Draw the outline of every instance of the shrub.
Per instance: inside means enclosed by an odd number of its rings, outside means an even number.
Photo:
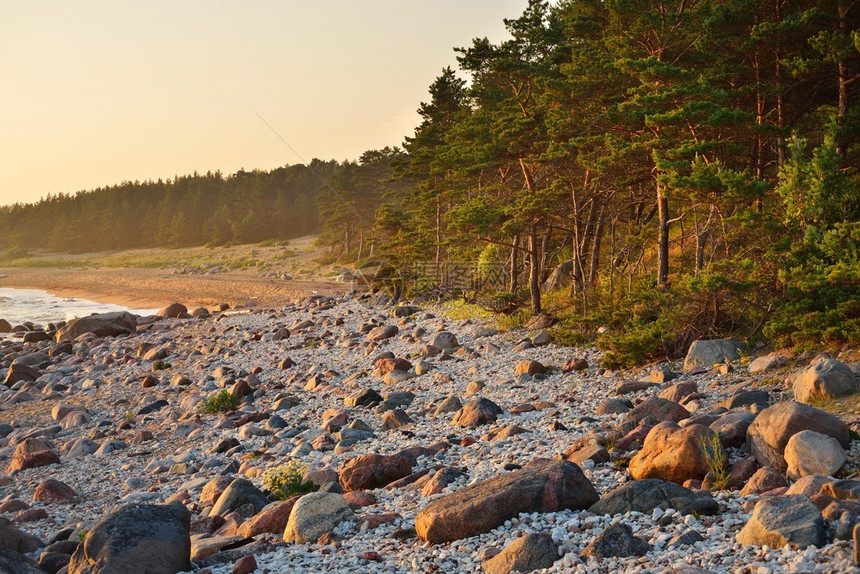
[[[155,370],[155,371],[168,369],[172,367],[172,364],[168,362],[162,361],[156,361],[152,366],[153,370]]]
[[[266,470],[262,476],[262,484],[264,489],[278,497],[282,501],[298,494],[301,494],[318,491],[319,486],[311,482],[303,482],[302,477],[308,469],[295,460],[291,460],[286,463]]]
[[[239,398],[233,395],[226,390],[223,390],[212,396],[211,396],[200,405],[200,410],[205,413],[212,414],[223,412],[229,412],[234,410],[238,407],[240,402]]]
[[[705,456],[707,474],[711,476],[713,490],[725,490],[728,485],[729,474],[725,451],[722,446],[718,433],[711,433],[710,436],[701,436],[699,441]]]

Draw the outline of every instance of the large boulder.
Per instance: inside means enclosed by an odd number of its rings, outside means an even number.
[[[697,340],[692,343],[685,358],[683,368],[686,373],[697,368],[709,368],[718,363],[737,361],[741,358],[739,351],[745,349],[745,344],[736,341],[724,339],[716,339],[712,340]]]
[[[845,450],[835,438],[810,430],[804,430],[793,435],[788,441],[783,455],[787,465],[787,474],[790,479],[794,480],[811,475],[835,475],[847,460]]]
[[[752,422],[755,418],[755,414],[741,411],[736,411],[723,414],[710,425],[710,428],[718,434],[724,447],[739,447],[745,443],[747,431]]]
[[[642,448],[629,462],[629,473],[635,479],[656,478],[680,484],[690,479],[702,479],[708,471],[709,457],[718,460],[727,461],[728,457],[719,440],[719,435],[709,428],[702,425],[693,424],[683,428],[673,422],[663,422],[654,427],[647,435]]]
[[[69,574],[121,574],[130,572],[153,573],[186,571],[191,569],[190,513],[180,504],[156,505],[140,505],[120,506],[88,532],[83,542],[72,555],[68,570]]]
[[[772,548],[781,548],[788,544],[795,548],[803,549],[809,546],[822,546],[826,541],[826,531],[822,513],[808,497],[801,495],[766,497],[757,503],[750,519],[737,536],[737,540],[740,544],[761,546],[766,544]]]
[[[622,431],[625,433],[629,432],[636,428],[644,419],[649,418],[653,420],[652,424],[665,421],[679,422],[690,417],[689,411],[676,402],[656,397],[651,397],[638,405],[632,410],[628,412],[621,426]]]
[[[316,542],[321,536],[334,529],[341,522],[354,520],[355,516],[344,497],[339,494],[330,492],[314,492],[303,496],[296,502],[292,509],[282,538],[287,542],[306,543]]]
[[[183,304],[175,302],[168,305],[157,312],[156,315],[160,317],[169,318],[175,318],[188,315],[188,311],[187,307]]]
[[[58,455],[49,449],[48,444],[37,438],[28,438],[19,443],[14,452],[11,460],[6,470],[10,474],[16,471],[61,463]]]
[[[806,367],[790,375],[787,380],[794,393],[796,401],[809,404],[814,401],[832,399],[853,394],[860,390],[860,384],[855,373],[845,364],[828,357],[817,357]]]
[[[382,325],[372,329],[367,333],[366,340],[369,342],[375,342],[391,338],[398,334],[399,330],[397,326],[393,325]]]
[[[783,367],[787,364],[786,358],[778,353],[771,353],[767,355],[757,357],[750,362],[748,366],[748,371],[750,374],[754,374]]]
[[[434,335],[431,344],[434,347],[438,349],[454,349],[460,346],[455,334],[445,331],[440,331]]]
[[[559,557],[558,548],[549,533],[541,532],[527,534],[513,541],[498,554],[485,562],[482,567],[487,574],[508,574],[514,572],[530,572],[551,567]]]
[[[750,453],[754,455],[761,465],[771,467],[783,473],[788,469],[783,455],[789,439],[795,434],[804,430],[811,430],[834,438],[846,449],[850,441],[848,428],[841,419],[824,411],[796,402],[788,401],[776,404],[761,411],[749,427],[747,433],[747,446]]]
[[[755,494],[759,494],[773,490],[777,488],[786,487],[787,483],[785,477],[781,474],[768,467],[763,467],[756,470],[743,487],[740,492],[740,496],[749,496]]]
[[[592,513],[600,515],[610,515],[623,514],[633,511],[649,514],[656,508],[663,510],[673,509],[683,514],[715,514],[719,509],[718,503],[710,495],[697,493],[680,485],[658,479],[646,479],[627,483],[606,494],[588,509]]]
[[[244,505],[249,503],[254,505],[257,512],[263,509],[268,503],[265,494],[246,479],[238,478],[230,483],[220,495],[210,513],[210,515],[224,516]]]
[[[435,543],[449,542],[487,532],[523,512],[555,512],[566,508],[576,510],[588,508],[600,498],[589,480],[575,464],[565,461],[536,460],[521,469],[464,487],[429,504],[416,516],[415,525],[418,536],[423,540]]]
[[[4,574],[45,574],[45,570],[39,567],[37,563],[17,552],[11,551],[0,547],[0,571]]]
[[[374,454],[366,454],[345,461],[338,471],[340,483],[345,492],[361,490],[370,490],[382,487],[411,473],[411,463],[406,457],[398,455],[389,456]]]
[[[468,403],[457,411],[452,421],[454,425],[473,428],[481,425],[490,423],[495,421],[498,415],[502,413],[502,409],[497,404],[490,400],[482,397],[479,397]]]
[[[124,335],[136,332],[137,325],[135,316],[127,312],[113,312],[109,313],[96,314],[71,320],[65,327],[58,330],[55,336],[56,342],[72,341],[82,334],[91,333],[99,337]]]
[[[7,550],[18,553],[27,553],[32,552],[45,545],[39,538],[20,530],[9,522],[7,519],[0,517],[0,549]]]
[[[300,496],[294,496],[289,499],[272,503],[265,508],[259,513],[241,524],[237,531],[237,535],[247,538],[251,538],[263,533],[267,533],[282,534],[288,522],[289,517],[295,504],[300,498]]]

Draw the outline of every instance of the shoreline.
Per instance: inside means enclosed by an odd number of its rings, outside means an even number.
[[[48,267],[26,268],[0,267],[0,287],[43,290],[55,296],[87,299],[98,303],[113,304],[131,308],[161,308],[174,302],[184,303],[189,309],[196,307],[209,307],[222,303],[234,306],[251,302],[257,305],[272,306],[284,305],[311,293],[333,295],[347,291],[348,285],[319,281],[287,281],[261,276],[253,272],[234,271],[208,275],[172,274],[166,269],[114,268],[68,268]]]

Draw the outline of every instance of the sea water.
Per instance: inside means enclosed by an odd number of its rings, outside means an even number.
[[[6,319],[11,325],[17,325],[29,321],[33,323],[43,325],[50,322],[66,321],[95,313],[126,311],[141,315],[150,315],[155,313],[158,309],[132,309],[119,305],[99,303],[85,299],[72,297],[57,297],[44,290],[0,288],[0,318]]]

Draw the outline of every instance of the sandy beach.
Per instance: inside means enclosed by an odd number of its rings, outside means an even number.
[[[36,268],[0,268],[0,287],[42,289],[58,296],[76,297],[135,308],[152,308],[161,307],[175,301],[181,302],[190,308],[200,306],[210,306],[224,302],[233,306],[253,301],[256,305],[271,306],[281,305],[312,293],[334,295],[348,290],[349,286],[341,283],[318,281],[290,281],[261,276],[257,271],[232,271],[208,275],[174,274],[169,269],[112,268],[62,268],[40,267]]]

